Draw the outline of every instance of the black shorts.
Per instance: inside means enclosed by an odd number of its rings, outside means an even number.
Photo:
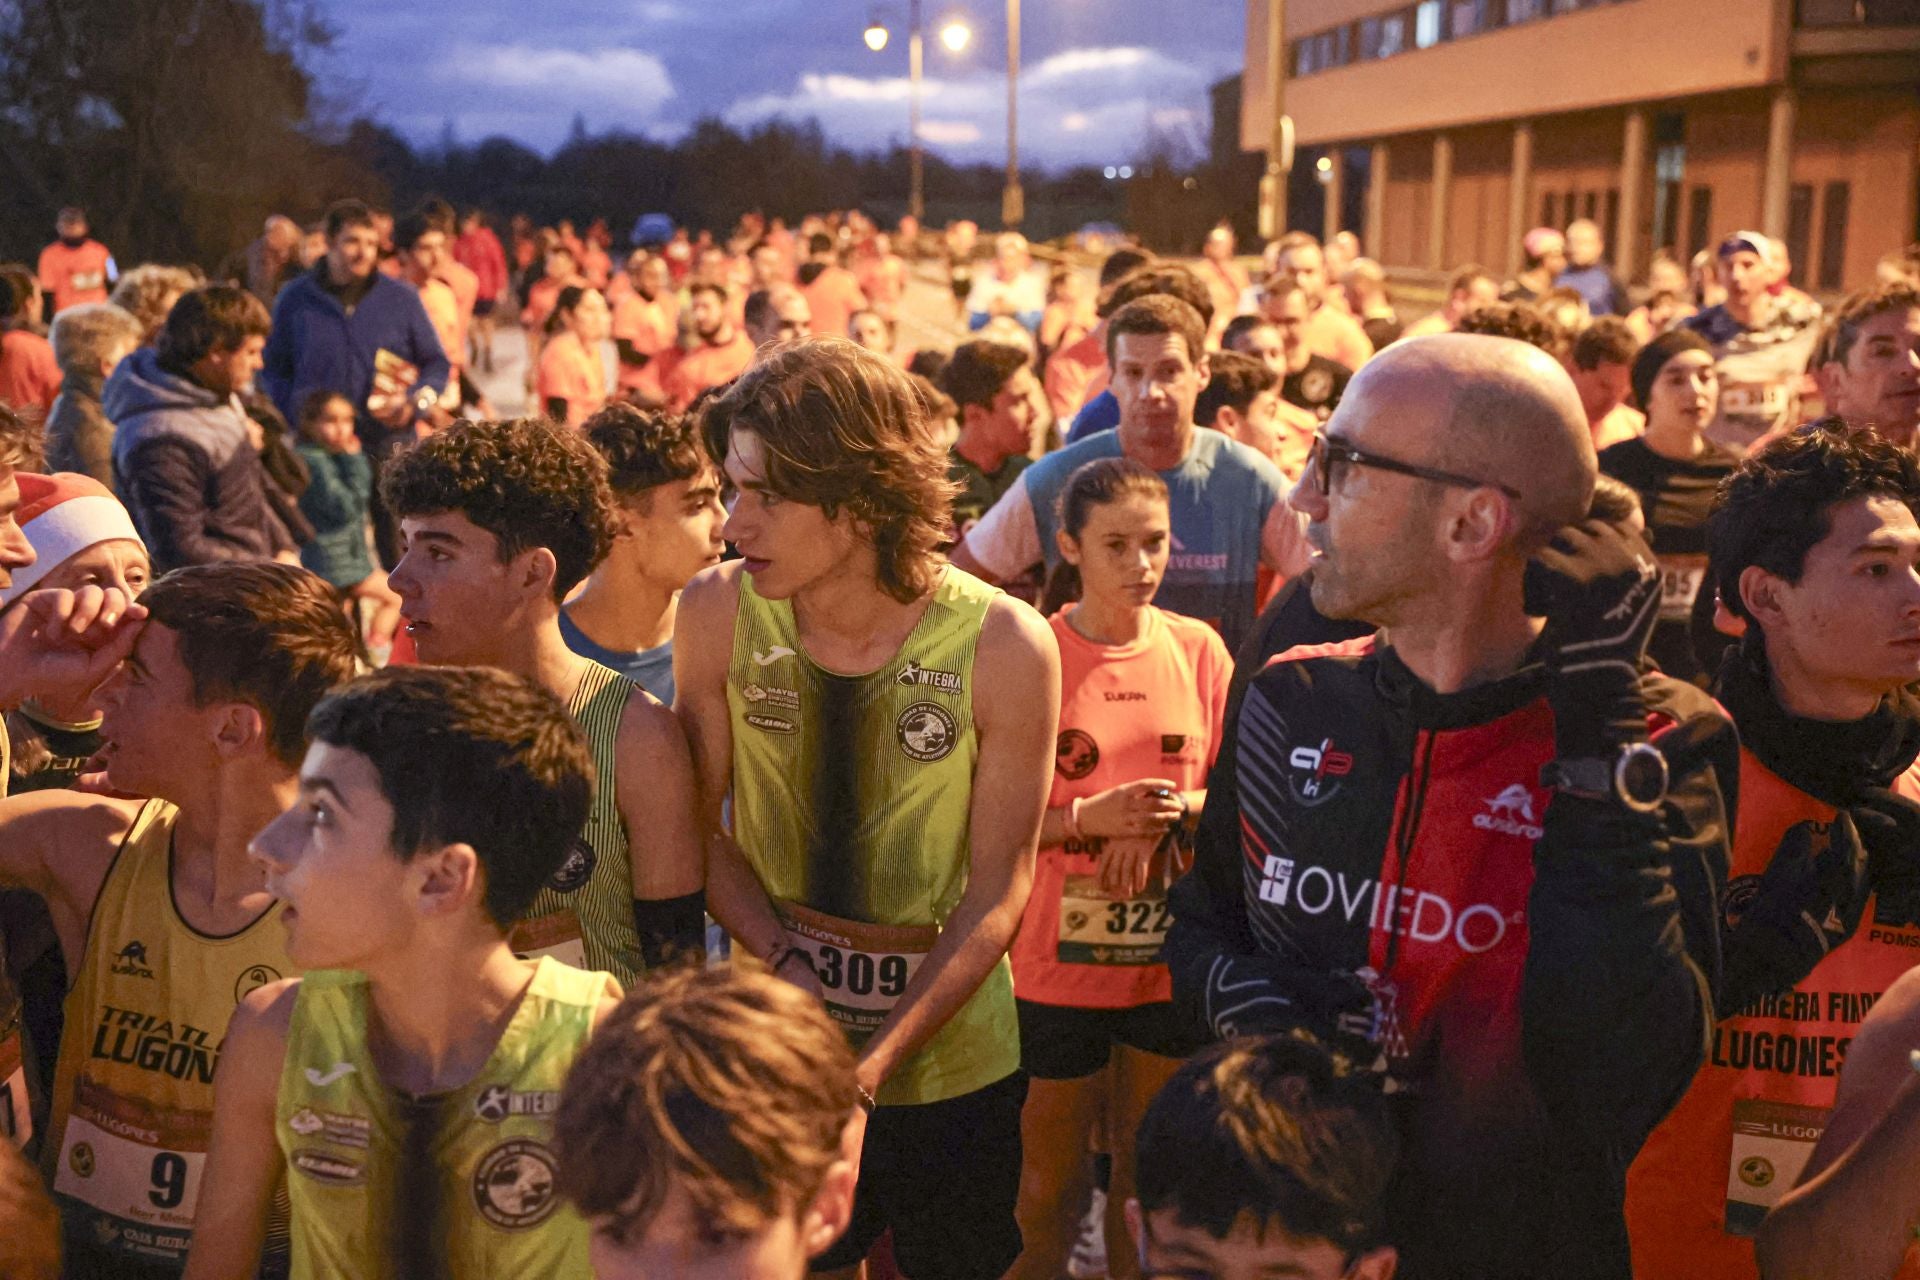
[[[971,294],[973,282],[971,275],[956,274],[951,279],[951,289],[956,301],[965,302]]]
[[[479,299],[474,303],[473,314],[476,318],[491,316],[496,307],[496,299]]]
[[[1169,1058],[1184,1058],[1202,1046],[1198,1034],[1177,1017],[1170,1001],[1123,1009],[1086,1009],[1017,1000],[1022,1066],[1033,1078],[1051,1080],[1078,1079],[1095,1074],[1107,1065],[1115,1044]]]
[[[912,1280],[990,1280],[1003,1274],[1020,1254],[1023,1243],[1016,1216],[1022,1158],[1021,1115],[1027,1090],[1026,1075],[1018,1071],[1000,1081],[956,1098],[930,1104],[880,1107],[869,1119],[851,1222],[842,1238],[810,1264],[813,1271],[844,1269],[858,1264],[890,1227],[898,1269]]]

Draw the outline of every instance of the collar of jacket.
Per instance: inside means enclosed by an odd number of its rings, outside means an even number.
[[[1521,667],[1510,675],[1451,693],[1439,693],[1408,668],[1383,633],[1375,647],[1374,688],[1388,705],[1404,712],[1418,729],[1445,730],[1465,728],[1498,720],[1543,697],[1548,684],[1544,649],[1537,642]]]

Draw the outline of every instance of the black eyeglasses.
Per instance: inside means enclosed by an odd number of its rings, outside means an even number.
[[[1463,488],[1491,487],[1517,501],[1524,496],[1517,490],[1505,484],[1409,463],[1366,452],[1316,430],[1307,461],[1314,488],[1322,498],[1330,495],[1333,485],[1333,468],[1335,464],[1367,467]]]

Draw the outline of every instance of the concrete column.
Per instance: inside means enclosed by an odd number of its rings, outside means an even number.
[[[1534,146],[1534,131],[1531,121],[1523,120],[1516,123],[1513,132],[1509,195],[1506,276],[1512,278],[1522,269],[1522,237],[1531,226],[1532,190],[1531,182]]]
[[[1450,135],[1443,132],[1435,134],[1433,141],[1431,198],[1429,224],[1428,268],[1436,271],[1443,270],[1448,266],[1446,253],[1453,157],[1453,147]]]
[[[1322,241],[1329,242],[1341,229],[1344,181],[1344,150],[1335,146],[1326,153],[1332,164],[1323,187],[1324,203]]]
[[[1632,281],[1640,269],[1638,257],[1642,211],[1647,187],[1649,115],[1644,107],[1628,109],[1625,120],[1620,181],[1619,219],[1612,251],[1612,260],[1615,271],[1622,281]]]
[[[1797,92],[1791,84],[1774,88],[1770,104],[1767,148],[1762,190],[1761,231],[1769,237],[1784,240],[1788,230],[1792,151],[1797,112]]]
[[[1385,262],[1385,214],[1389,180],[1390,152],[1386,141],[1376,141],[1371,145],[1368,184],[1364,250],[1377,261]]]

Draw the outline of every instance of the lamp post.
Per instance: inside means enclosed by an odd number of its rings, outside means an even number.
[[[1007,36],[1007,163],[1002,215],[1003,226],[1016,229],[1024,219],[1024,197],[1020,179],[1017,134],[1017,96],[1020,55],[1021,0],[1006,0]]]

